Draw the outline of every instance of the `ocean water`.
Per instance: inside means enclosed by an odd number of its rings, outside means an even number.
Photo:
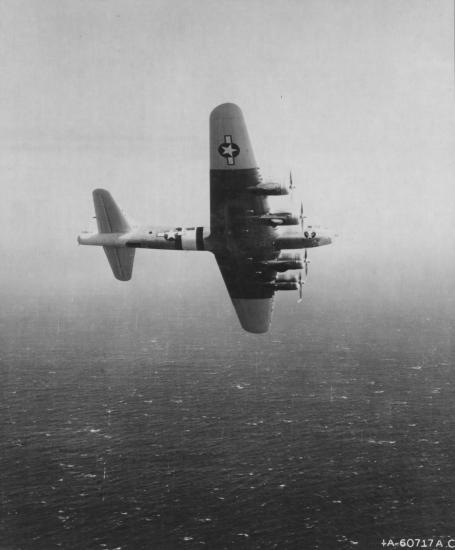
[[[455,536],[455,375],[452,337],[455,324],[447,310],[412,311],[403,309],[360,312],[340,301],[324,309],[311,302],[298,312],[292,305],[288,316],[277,310],[272,331],[264,337],[242,333],[231,311],[219,310],[209,301],[197,312],[184,300],[177,312],[149,306],[139,299],[127,306],[102,297],[9,300],[0,316],[1,337],[0,544],[1,550],[64,549],[168,550],[184,548],[233,549],[380,549],[382,540]]]

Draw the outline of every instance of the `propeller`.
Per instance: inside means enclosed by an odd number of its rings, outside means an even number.
[[[305,275],[306,279],[308,276],[308,266],[310,262],[310,260],[308,260],[308,256],[307,249],[305,249],[304,256],[304,263]]]
[[[289,189],[291,197],[292,199],[292,193],[295,188],[292,177],[292,173],[290,170],[289,175]]]
[[[303,272],[299,271],[298,283],[298,287],[299,297],[297,303],[301,303],[303,299],[303,286],[305,283],[306,282],[302,280],[302,273]]]
[[[299,216],[301,228],[302,234],[304,230],[304,221],[307,216],[304,216],[303,211],[304,213],[303,206],[303,201],[301,201],[300,206],[300,212]]]
[[[303,280],[302,274],[302,270],[299,271],[298,280],[297,282],[298,286],[298,290],[299,294],[298,303],[301,303],[303,299],[303,286],[305,283],[308,276],[308,266],[310,262],[310,260],[308,260],[307,249],[305,249],[304,258],[304,265],[305,279]]]
[[[291,205],[293,202],[293,191],[294,191],[296,187],[293,182],[292,173],[290,170],[289,175],[289,188]],[[304,216],[303,203],[303,201],[300,201],[300,212],[299,214],[300,224],[302,232],[304,231],[304,221],[307,216]]]

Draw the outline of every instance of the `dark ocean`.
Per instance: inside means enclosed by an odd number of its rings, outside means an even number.
[[[341,299],[323,306],[311,297],[299,309],[287,295],[277,301],[273,330],[265,336],[246,335],[239,327],[228,299],[207,298],[196,312],[190,295],[166,304],[165,297],[154,297],[114,300],[110,296],[37,298],[6,297],[0,316],[1,445],[0,452],[0,550],[64,549],[155,550],[190,549],[382,549],[382,539],[455,537],[455,419],[454,318],[449,307],[393,307],[393,302],[360,308]]]

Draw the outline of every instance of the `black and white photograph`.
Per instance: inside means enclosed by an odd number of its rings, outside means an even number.
[[[0,550],[320,550],[455,549],[455,3],[451,0],[0,0],[0,289]]]

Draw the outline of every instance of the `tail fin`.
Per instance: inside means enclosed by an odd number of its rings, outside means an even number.
[[[103,189],[97,189],[93,191],[93,196],[96,216],[99,233],[124,233],[130,231],[130,226],[123,214],[108,191]],[[106,255],[114,275],[119,280],[126,281],[131,279],[135,253],[135,249],[118,246],[103,246]]]

